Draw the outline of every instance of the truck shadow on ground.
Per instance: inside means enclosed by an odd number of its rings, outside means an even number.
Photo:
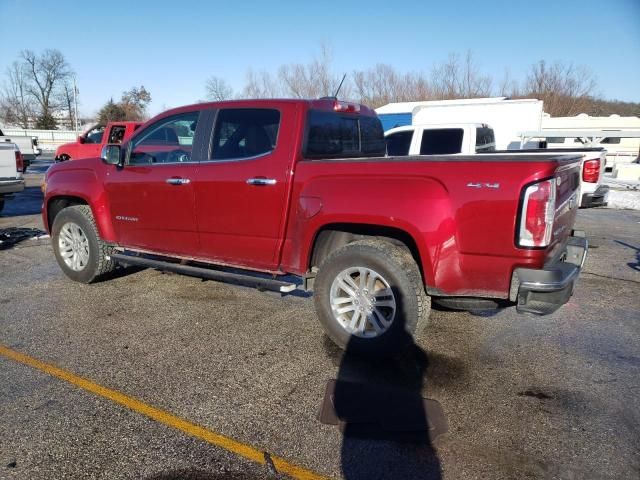
[[[640,248],[634,246],[626,243],[619,240],[615,240],[615,242],[621,245],[631,249],[635,251],[636,253],[636,261],[627,263],[627,265],[631,268],[636,271],[640,271]]]
[[[323,423],[336,424],[342,430],[341,465],[344,478],[350,480],[368,480],[388,478],[405,478],[431,480],[443,478],[440,463],[432,441],[447,430],[446,418],[438,401],[423,398],[422,393],[427,377],[427,371],[438,371],[443,369],[432,364],[428,355],[414,343],[410,335],[402,327],[401,332],[407,345],[400,354],[387,358],[364,358],[356,353],[350,341],[340,360],[338,378],[328,383],[320,418]],[[334,359],[340,357],[340,351],[326,336],[324,346],[328,355]],[[445,362],[450,378],[456,379],[462,373],[449,362]]]
[[[40,187],[35,186],[31,187],[26,187],[23,191],[5,199],[5,204],[4,208],[0,214],[0,217],[10,217],[31,215],[40,214],[43,200],[44,198]]]

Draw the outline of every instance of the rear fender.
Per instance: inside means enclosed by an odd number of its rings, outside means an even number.
[[[438,280],[436,272],[450,271],[446,264],[458,261],[455,223],[448,193],[443,185],[435,179],[427,177],[394,177],[392,182],[385,176],[355,176],[341,175],[313,178],[301,188],[290,223],[282,262],[285,269],[293,272],[304,273],[309,269],[314,242],[318,234],[328,226],[339,224],[356,226],[361,225],[367,228],[378,226],[401,231],[411,237],[417,248],[425,283],[433,286]]]

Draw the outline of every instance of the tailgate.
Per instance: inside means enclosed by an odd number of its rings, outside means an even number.
[[[0,179],[13,179],[19,176],[18,175],[16,165],[15,148],[14,143],[0,143]]]
[[[572,232],[578,208],[578,197],[580,189],[580,173],[582,157],[575,157],[573,161],[564,162],[557,168],[555,173],[556,183],[556,195],[555,212],[552,237],[549,249],[550,256],[554,257],[557,251],[561,249]]]

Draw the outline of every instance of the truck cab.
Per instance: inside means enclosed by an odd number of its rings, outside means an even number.
[[[389,156],[425,155],[471,154],[495,151],[495,137],[493,129],[485,123],[452,123],[450,124],[433,124],[411,125],[394,128],[385,132],[385,141],[387,145],[387,152]]]
[[[74,159],[90,158],[99,156],[105,144],[120,144],[125,140],[131,136],[143,122],[133,122],[123,121],[121,122],[110,122],[105,125],[95,124],[90,127],[73,142],[67,143],[58,147],[55,154],[55,161],[58,162]]]

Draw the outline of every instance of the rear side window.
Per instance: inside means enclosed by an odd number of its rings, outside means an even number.
[[[495,151],[495,139],[493,130],[490,128],[486,128],[476,128],[476,153],[481,152],[486,152]]]
[[[224,109],[219,112],[217,116],[213,143],[212,160],[236,159],[249,158],[266,154],[275,149],[280,122],[280,111],[273,109]]]
[[[124,137],[125,131],[125,127],[123,126],[117,125],[112,127],[109,134],[108,143],[113,144],[121,144]]]
[[[385,137],[387,152],[388,156],[407,156],[409,153],[411,143],[413,136],[413,131],[409,130],[407,131],[402,131],[391,134]]]
[[[455,154],[461,153],[463,134],[463,130],[456,128],[451,128],[447,129],[431,129],[423,131],[420,153],[422,155]]]
[[[354,157],[367,156],[384,156],[386,148],[384,139],[384,135],[380,121],[377,117],[342,115],[337,113],[315,110],[310,110],[308,117],[307,129],[307,137],[304,149],[304,155],[308,158]]]

